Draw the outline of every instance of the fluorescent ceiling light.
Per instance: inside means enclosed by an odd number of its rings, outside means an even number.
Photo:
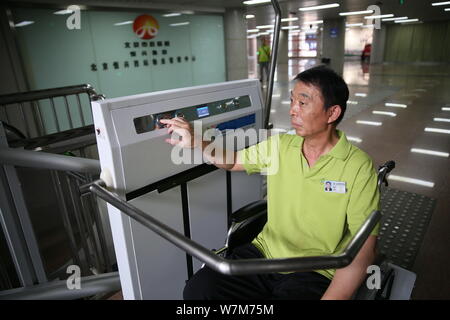
[[[285,22],[296,21],[300,18],[297,17],[294,17],[290,18],[285,18],[281,19],[281,22]]]
[[[255,15],[251,14],[245,16],[246,19],[250,19],[255,18]]]
[[[387,115],[393,117],[397,116],[396,115],[396,113],[391,112],[379,111],[375,110],[371,112],[374,114],[383,115]]]
[[[439,2],[433,3],[430,5],[435,6],[450,5],[450,1],[445,1],[447,2]]]
[[[388,177],[389,180],[391,180],[409,183],[429,187],[434,187],[434,183],[432,182],[422,180],[408,177],[399,176],[390,174]]]
[[[271,33],[267,32],[262,32],[257,34],[259,35],[258,36],[264,35],[268,35]]]
[[[254,5],[258,4],[267,3],[271,1],[272,0],[250,0],[248,1],[243,1],[243,4],[248,5]]]
[[[366,16],[363,18],[367,19],[371,19],[386,18],[394,17],[394,14],[386,14],[384,15],[378,15]]]
[[[361,139],[357,137],[347,136],[347,140],[349,141],[358,142],[358,143],[362,142],[362,139]]]
[[[116,23],[113,25],[118,26],[132,24],[133,24],[133,21],[125,21],[123,22]]]
[[[286,105],[291,103],[290,100],[285,100],[280,103]]]
[[[341,6],[337,3],[331,3],[333,4],[322,5],[314,6],[299,8],[299,11],[307,11],[318,10],[332,8]]]
[[[357,101],[353,101],[349,100],[348,99],[347,104],[354,104],[355,105],[359,103]]]
[[[14,25],[16,27],[21,27],[33,24],[35,22],[33,21],[23,21]]]
[[[188,25],[191,23],[189,22],[181,22],[179,23],[175,23],[169,25],[171,26],[181,26]]]
[[[314,21],[304,22],[304,25],[319,24],[323,23],[323,20],[318,20]]]
[[[382,122],[369,121],[361,120],[357,120],[356,123],[361,124],[376,126],[381,126],[382,124]]]
[[[53,13],[59,15],[71,14],[75,11],[72,10],[64,9],[65,10],[60,10]]]
[[[385,103],[385,106],[390,107],[405,108],[407,108],[407,105],[405,104],[391,103],[387,102],[389,103]]]
[[[444,11],[450,11],[450,8],[445,8]]]
[[[417,148],[411,148],[411,152],[424,154],[437,156],[444,157],[449,157],[449,153],[436,151],[432,150],[423,149]]]
[[[442,111],[450,111],[450,107],[442,107]]]
[[[294,29],[298,29],[300,27],[298,26],[287,26],[280,28],[284,30]]]
[[[417,22],[420,20],[418,19],[407,19],[405,20],[398,20],[393,22],[398,23],[406,23],[413,22]]]
[[[450,134],[450,130],[437,128],[431,128],[427,127],[423,130],[426,132],[432,132],[439,133]]]
[[[367,25],[363,25],[362,28],[374,28],[375,25],[374,24],[371,24]]]
[[[250,29],[246,31],[248,32],[247,33],[255,32],[259,32],[259,29]]]
[[[382,19],[382,21],[389,21],[404,20],[409,18],[405,16],[404,17],[400,17],[388,18]]]
[[[190,10],[185,10],[180,12],[183,14],[187,14],[192,15],[194,14],[194,11]]]
[[[450,119],[448,118],[433,118],[433,121],[438,122],[450,122]]]
[[[352,27],[363,26],[363,23],[354,23],[350,24],[346,24],[346,27]]]
[[[272,25],[262,25],[260,26],[256,26],[257,29],[270,29],[275,27]]]
[[[366,93],[355,93],[355,96],[364,97],[368,96],[367,95]]]
[[[272,97],[274,98],[278,98],[282,95],[278,94],[273,94]]]
[[[358,15],[365,14],[369,14],[373,12],[373,10],[364,10],[366,11],[361,11],[345,12],[339,13],[340,16]]]
[[[170,17],[181,16],[181,13],[172,13],[168,14],[164,14],[163,17]]]

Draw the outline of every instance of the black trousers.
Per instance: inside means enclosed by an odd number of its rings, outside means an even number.
[[[295,300],[313,300],[320,299],[328,287],[331,281],[321,274],[314,272],[300,272],[285,274],[274,273],[270,274],[259,274],[239,276],[232,276],[220,274],[205,266],[196,273],[187,283],[184,289],[183,296],[185,300],[222,300],[237,299],[241,300],[256,299],[262,299],[267,300],[272,299]],[[229,258],[235,259],[264,258],[259,250],[251,244],[247,244],[233,250]]]

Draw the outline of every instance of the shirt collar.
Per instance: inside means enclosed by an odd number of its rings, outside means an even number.
[[[329,156],[344,160],[345,159],[346,159],[349,153],[351,148],[351,144],[348,141],[344,132],[337,130],[337,133],[339,137],[339,139],[336,145],[326,154],[323,156]],[[302,146],[304,138],[300,136],[295,135],[289,144],[290,146],[298,148]]]

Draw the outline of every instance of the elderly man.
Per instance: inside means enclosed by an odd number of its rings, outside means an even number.
[[[296,135],[277,135],[241,151],[234,153],[233,163],[224,163],[213,154],[208,156],[210,161],[218,167],[233,171],[245,171],[249,174],[262,172],[276,156],[279,168],[267,177],[268,191],[268,221],[258,236],[251,243],[234,249],[230,259],[261,258],[284,258],[327,255],[340,253],[372,211],[379,209],[379,192],[377,186],[377,175],[372,162],[368,155],[348,142],[344,133],[336,128],[344,115],[349,94],[348,87],[342,78],[330,69],[320,66],[305,71],[297,75],[291,95],[291,103],[289,113]],[[351,264],[344,268],[336,270],[316,270],[309,272],[258,274],[246,276],[230,276],[219,274],[207,267],[200,270],[189,280],[184,290],[184,299],[350,299],[365,278],[367,268],[374,261],[378,225]],[[182,119],[175,118],[170,120],[161,120],[169,126],[169,132],[175,132],[181,136],[181,140],[168,138],[167,142],[189,148],[197,147],[203,150],[211,143],[193,136],[191,124]],[[270,147],[276,140],[277,148]]]

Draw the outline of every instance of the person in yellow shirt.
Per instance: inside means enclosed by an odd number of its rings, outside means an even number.
[[[295,135],[286,134],[276,135],[246,149],[234,153],[232,163],[225,163],[215,155],[208,155],[210,161],[220,168],[232,171],[245,171],[249,174],[260,173],[268,169],[273,163],[277,163],[276,169],[267,175],[267,194],[268,220],[263,229],[251,243],[235,248],[229,259],[265,258],[270,259],[340,254],[373,210],[378,210],[380,195],[377,185],[377,174],[370,157],[347,140],[344,132],[336,128],[344,115],[349,94],[348,88],[342,77],[327,67],[319,66],[304,71],[296,76],[294,88],[291,92],[290,119]],[[320,270],[302,272],[259,274],[244,276],[231,276],[220,274],[207,267],[201,269],[188,281],[183,293],[185,299],[350,299],[364,280],[368,266],[374,262],[379,223],[364,244],[352,263],[342,269]],[[192,126],[183,119],[174,118],[170,120],[160,120],[169,125],[168,133],[175,132],[182,137],[181,141],[167,138],[167,142],[189,148],[198,147],[204,150],[211,142],[194,137]]]
[[[267,81],[268,81],[269,75],[269,64],[271,55],[271,51],[269,46],[269,42],[267,38],[263,38],[261,46],[258,48],[257,55],[260,73],[260,80],[262,83],[264,78],[264,74]]]

